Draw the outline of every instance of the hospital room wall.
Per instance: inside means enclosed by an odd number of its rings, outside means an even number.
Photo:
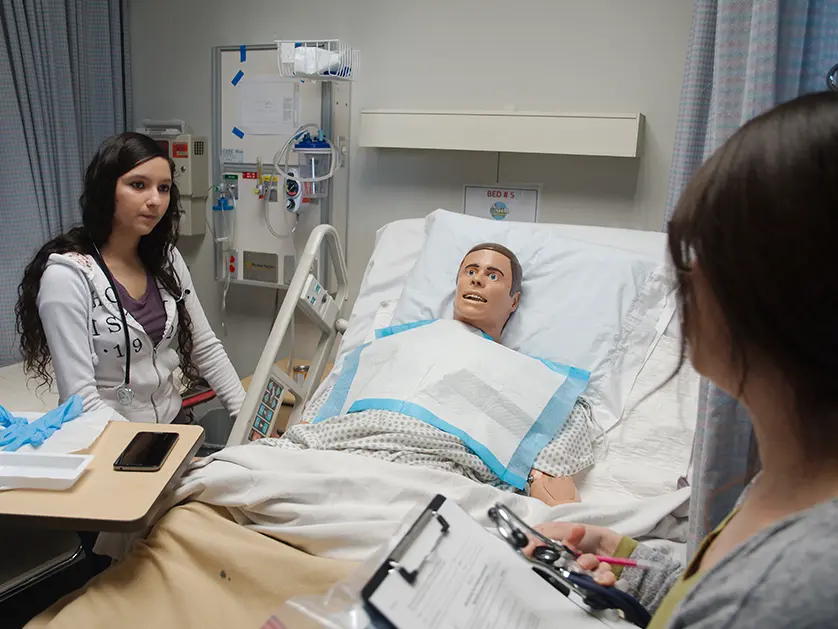
[[[393,220],[420,217],[438,207],[460,210],[464,184],[543,183],[540,221],[659,229],[663,220],[669,169],[693,3],[687,0],[525,0],[516,3],[500,0],[318,0],[314,2],[267,0],[129,0],[129,15],[135,125],[143,118],[183,118],[197,134],[211,135],[210,47],[271,42],[277,38],[341,37],[362,51],[363,72],[352,93],[353,126],[348,207],[335,207],[335,223],[343,235],[354,296],[371,253],[376,229]],[[639,159],[420,151],[380,151],[357,148],[358,114],[364,108],[508,109],[557,111],[640,112],[646,116]],[[275,294],[262,288],[235,287],[228,298],[226,347],[240,374],[252,372],[271,324]],[[191,268],[198,292],[214,328],[220,332],[220,288],[214,280],[211,237],[184,239],[180,245]],[[304,327],[302,355],[313,349],[313,330]]]

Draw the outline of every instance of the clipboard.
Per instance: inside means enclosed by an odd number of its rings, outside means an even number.
[[[564,629],[603,629],[607,627],[626,629],[630,624],[606,614],[594,614],[580,602],[566,596],[534,571],[529,563],[516,553],[500,538],[484,528],[456,503],[437,494],[361,590],[361,597],[373,625],[379,629],[505,629],[509,628],[544,629],[560,626]]]

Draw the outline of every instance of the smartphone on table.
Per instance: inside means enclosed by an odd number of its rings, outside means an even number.
[[[114,469],[122,471],[140,471],[151,472],[160,470],[180,436],[173,432],[159,432],[143,431],[136,434],[114,463]]]

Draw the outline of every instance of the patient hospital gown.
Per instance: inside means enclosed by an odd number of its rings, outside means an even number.
[[[310,449],[340,451],[416,466],[456,473],[476,481],[503,489],[515,490],[498,478],[481,459],[477,456],[458,438],[420,420],[392,411],[372,409],[335,417],[313,424],[301,423],[289,429],[281,438],[264,439],[255,443],[296,450]],[[594,428],[590,406],[580,399],[555,437],[539,454],[534,465],[536,469],[553,476],[572,475],[593,465],[595,458],[592,443]],[[303,422],[312,421],[326,400],[331,389],[327,389],[309,403],[302,417]]]

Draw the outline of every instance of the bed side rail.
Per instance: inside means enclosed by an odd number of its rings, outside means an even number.
[[[348,297],[348,286],[346,265],[337,231],[333,226],[324,224],[316,227],[309,237],[253,375],[247,394],[227,442],[227,446],[239,445],[274,433],[277,416],[285,392],[291,392],[295,401],[289,426],[299,421],[303,407],[320,383],[327,362],[339,334],[346,330],[347,323],[341,316]],[[291,324],[297,307],[307,314],[320,329],[321,334],[307,378],[302,386],[275,365],[284,338]],[[331,296],[314,274],[318,255],[324,242],[328,249],[328,259],[334,269],[337,285],[335,294]],[[327,269],[323,268],[319,272],[325,276]]]

